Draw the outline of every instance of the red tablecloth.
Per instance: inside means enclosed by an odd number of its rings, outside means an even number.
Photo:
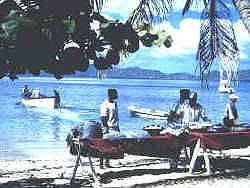
[[[85,142],[84,146],[83,151],[90,153],[93,157],[100,157],[102,156],[112,158],[122,158],[122,154],[126,153],[136,155],[163,157],[175,157],[176,155],[182,148],[185,144],[185,140],[184,137],[178,137],[168,134],[161,136],[153,136],[149,138],[137,139],[136,138],[130,139],[111,140],[103,139],[80,139],[80,141]]]
[[[205,148],[217,150],[237,149],[242,148],[248,147],[250,144],[250,131],[235,131],[234,132],[230,132],[212,133],[189,132],[189,137],[186,142],[188,143],[186,144],[191,144],[200,139],[200,146],[201,148]]]
[[[161,136],[153,136],[149,138],[137,139],[136,138],[130,139],[109,140],[105,139],[80,139],[80,142],[84,142],[84,146],[82,151],[82,155],[89,153],[94,157],[119,158],[124,158],[124,153],[136,155],[158,157],[166,157],[175,158],[176,156],[185,145],[189,146],[196,143],[199,138],[200,140],[200,147],[203,148],[218,150],[236,149],[248,147],[250,144],[250,131],[236,131],[234,132],[209,133],[195,132],[190,132],[189,134],[178,136],[168,134]]]

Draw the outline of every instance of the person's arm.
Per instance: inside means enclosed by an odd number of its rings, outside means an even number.
[[[200,104],[200,111],[201,109],[200,113],[201,117],[203,120],[204,121],[209,121],[210,123],[211,119],[207,117],[205,111]]]
[[[203,121],[209,121],[210,123],[211,119],[206,116],[204,109],[202,109],[202,114],[201,112]]]

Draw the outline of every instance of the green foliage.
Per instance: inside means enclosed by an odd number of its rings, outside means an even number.
[[[15,40],[17,34],[19,30],[20,32],[20,28],[28,28],[32,30],[35,30],[37,27],[38,25],[39,24],[28,17],[24,15],[23,15],[21,11],[14,10],[13,9],[5,19],[6,20],[5,22],[1,24],[1,26],[5,33],[5,35],[7,38]]]
[[[0,62],[5,69],[2,69],[1,75],[6,75],[15,80],[17,74],[22,74],[27,71],[35,75],[40,75],[40,70],[44,70],[49,73],[54,74],[56,78],[60,79],[65,74],[73,74],[77,70],[84,71],[88,70],[89,60],[93,60],[95,67],[99,70],[112,69],[112,67],[119,64],[122,55],[126,57],[129,53],[134,53],[139,49],[140,40],[144,46],[150,47],[156,44],[157,45],[163,44],[163,38],[168,36],[162,35],[160,41],[158,34],[152,34],[153,28],[151,24],[152,19],[159,17],[163,18],[168,9],[163,1],[144,1],[140,2],[140,9],[139,13],[146,13],[146,16],[138,15],[143,17],[142,21],[136,19],[134,20],[128,19],[125,24],[117,20],[110,20],[103,16],[100,12],[104,2],[103,0],[92,1],[88,0],[84,1],[78,0],[71,2],[64,0],[54,0],[53,2],[49,0],[38,1],[34,0],[31,5],[28,1],[21,0],[17,6],[7,7],[5,16],[1,18],[0,38],[5,40],[1,40],[0,52],[7,55],[2,58]],[[92,28],[91,24],[94,20],[100,23],[99,28]],[[72,41],[73,46],[65,48],[69,41]],[[107,53],[103,53],[100,58],[97,54],[107,50]],[[138,16],[133,11],[134,19]],[[151,8],[154,12],[149,12]],[[22,7],[18,7],[21,3]]]
[[[173,41],[172,37],[170,36],[172,35],[168,35],[168,33],[164,30],[160,30],[157,32],[158,38],[158,40],[154,41],[154,45],[156,45],[160,46],[164,44],[166,40],[170,43],[170,47],[172,45]]]
[[[63,21],[64,26],[65,24],[66,29],[66,33],[70,35],[72,35],[73,34],[75,30],[76,24],[75,20],[71,19],[66,19],[64,20]]]

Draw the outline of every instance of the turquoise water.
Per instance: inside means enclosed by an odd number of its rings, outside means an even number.
[[[198,92],[198,99],[200,103],[205,109],[208,117],[212,118],[213,123],[220,123],[224,114],[225,106],[229,99],[227,94],[220,94],[217,90],[218,82],[209,81],[209,89],[202,88],[199,81],[162,80],[112,79],[99,80],[95,79],[68,79],[57,80],[53,78],[32,78],[23,78],[13,81],[6,79],[0,80],[0,143],[0,158],[18,158],[41,157],[57,157],[59,153],[63,155],[67,150],[65,139],[71,128],[76,126],[89,120],[95,119],[99,120],[99,109],[101,102],[107,98],[106,94],[108,88],[117,88],[119,95],[119,107],[120,127],[122,131],[141,129],[143,126],[153,124],[160,124],[164,126],[165,122],[138,118],[131,118],[127,106],[132,104],[140,107],[161,110],[169,110],[178,101],[180,88],[189,88],[193,91]],[[53,110],[38,108],[27,108],[20,105],[21,97],[21,91],[25,83],[31,88],[39,87],[42,94],[48,95],[52,95],[54,88],[60,92],[62,104],[62,109],[57,109]],[[236,94],[240,96],[237,105],[239,112],[241,122],[250,122],[250,114],[249,110],[250,104],[250,97],[249,90],[250,82],[242,81],[236,89]]]

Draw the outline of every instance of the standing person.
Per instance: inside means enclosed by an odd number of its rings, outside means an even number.
[[[23,90],[22,88],[23,97],[25,98],[29,98],[31,96],[31,92],[29,90],[28,86],[26,85],[25,84]]]
[[[190,113],[189,116],[190,116],[189,119],[190,122],[199,122],[200,118],[204,121],[211,121],[211,119],[206,116],[205,113],[204,109],[202,107],[197,101],[197,93],[195,92],[191,94],[190,97],[189,103],[191,108],[189,112]]]
[[[101,119],[103,127],[105,128],[104,135],[108,133],[115,132],[120,132],[119,126],[118,109],[117,102],[115,101],[118,97],[118,94],[116,89],[108,89],[108,99],[104,101],[101,105],[100,112]],[[106,159],[105,166],[110,168],[109,159]],[[100,168],[103,168],[103,158],[100,158]]]
[[[60,106],[60,96],[57,90],[55,88],[54,90],[55,104],[55,108],[59,108]]]
[[[210,123],[211,119],[206,116],[205,113],[204,109],[202,107],[197,101],[197,93],[195,92],[191,94],[190,97],[189,101],[190,107],[188,111],[185,113],[188,113],[189,118],[189,122],[199,122],[201,118],[204,121],[209,121]],[[191,145],[190,148],[190,157],[192,156],[195,148],[195,145]]]
[[[189,100],[190,90],[188,89],[181,89],[180,92],[180,98],[177,104],[175,104],[171,111],[170,111],[168,119],[168,123],[177,122],[181,120],[183,115],[184,114],[178,113],[182,110],[180,109],[184,109],[187,105],[188,103],[189,105]]]
[[[195,92],[189,96],[189,98],[184,101],[183,104],[179,105],[179,106],[176,110],[176,114],[181,118],[182,124],[187,125],[191,122],[199,122],[200,118],[201,119],[204,121],[211,121],[211,119],[206,116],[205,113],[204,109],[202,107],[197,101],[197,93]]]
[[[40,98],[40,89],[39,88],[35,88],[35,90],[34,88],[30,97],[33,98]]]
[[[186,113],[189,111],[190,107],[189,101],[190,97],[190,90],[188,89],[181,89],[180,92],[180,98],[179,103],[175,106],[173,111],[175,112],[177,119],[177,120],[181,120],[181,123],[184,124],[188,123],[189,121],[189,113]]]
[[[237,120],[239,116],[238,117],[238,112],[236,106],[237,99],[240,98],[234,94],[231,94],[230,93],[229,98],[231,101],[230,103],[226,104],[225,116],[224,119],[224,124],[228,126],[237,126],[238,124],[238,120]]]

